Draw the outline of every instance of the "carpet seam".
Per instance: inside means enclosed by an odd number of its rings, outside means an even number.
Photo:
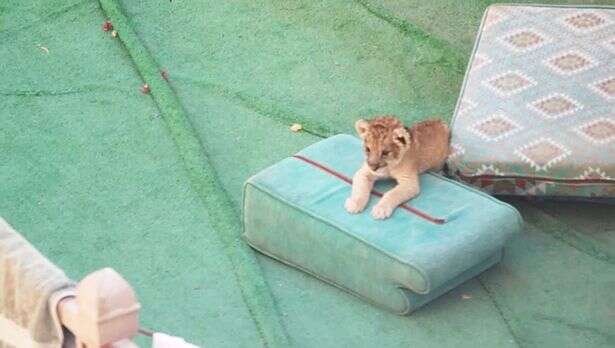
[[[298,123],[302,125],[302,131],[320,138],[326,138],[341,132],[316,122],[302,118],[285,116],[287,113],[282,110],[267,111],[262,105],[267,103],[258,98],[248,94],[231,90],[221,85],[197,80],[182,76],[175,79],[184,82],[206,88],[216,95],[229,99],[238,101],[244,107],[281,125],[289,126],[293,123]]]
[[[546,234],[563,243],[587,256],[599,261],[615,265],[615,258],[609,254],[602,251],[590,245],[584,245],[578,241],[583,239],[568,226],[560,222],[554,217],[533,204],[528,207],[537,214],[548,220],[560,228],[557,230],[553,228],[546,227],[547,231],[539,230],[541,232]]]
[[[444,40],[430,37],[424,30],[406,20],[398,18],[389,13],[384,8],[378,8],[366,0],[355,0],[353,1],[365,9],[368,13],[381,20],[398,30],[404,35],[414,40],[418,38],[425,39],[431,47],[440,50],[444,52],[437,61],[424,63],[438,65],[447,60],[450,61],[456,70],[463,73],[466,65],[465,58],[456,51],[449,43]]]
[[[502,319],[513,340],[517,347],[524,348],[519,339],[515,333],[509,321],[504,312],[500,306],[497,302],[493,294],[490,289],[486,286],[480,278],[480,276],[476,277],[476,278],[481,287],[486,293],[492,303],[498,314]]]
[[[610,334],[610,332],[605,332],[601,330],[587,326],[571,322],[561,318],[553,316],[543,315],[534,315],[534,318],[538,320],[545,321],[558,324],[569,328],[576,331],[587,332],[594,335],[603,338],[607,342],[615,342],[615,334]]]
[[[80,89],[70,89],[54,91],[48,90],[27,90],[5,91],[0,91],[0,96],[11,97],[47,97],[60,96],[80,94],[97,93],[115,93],[132,94],[136,96],[138,92],[129,91],[116,88],[112,87],[104,88],[99,88],[95,86],[82,86],[86,88]]]
[[[186,170],[189,181],[205,207],[214,231],[224,247],[224,251],[231,262],[236,282],[247,310],[254,323],[262,344],[267,347],[289,347],[289,338],[268,285],[253,251],[240,238],[238,219],[229,196],[222,187],[203,145],[175,93],[160,74],[160,69],[148,50],[139,39],[122,7],[117,0],[98,0],[101,10],[113,22],[123,45],[141,78],[150,86],[150,94],[160,113],[177,150],[177,154]]]
[[[4,28],[0,27],[0,36],[5,35],[9,36],[9,35],[26,30],[27,30],[48,19],[56,19],[60,15],[68,12],[90,3],[89,1],[85,0],[81,0],[53,12],[47,13],[44,18],[38,19],[36,21],[28,23],[27,25],[21,26],[12,27]]]

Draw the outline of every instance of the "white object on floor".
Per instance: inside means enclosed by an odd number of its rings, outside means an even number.
[[[201,348],[197,346],[186,342],[183,338],[171,336],[163,333],[155,332],[153,335],[152,348]]]
[[[72,293],[74,283],[66,276],[62,270],[48,260],[6,222],[0,216],[0,346],[25,348],[34,347],[57,348],[61,347],[63,338],[62,325],[55,309],[58,301]]]

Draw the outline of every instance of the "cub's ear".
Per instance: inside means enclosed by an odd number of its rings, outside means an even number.
[[[355,124],[355,128],[358,135],[363,139],[369,128],[369,122],[363,119],[359,119]]]
[[[410,143],[410,135],[408,131],[403,127],[398,127],[400,128],[396,128],[393,132],[393,141],[397,144],[402,147],[407,147]]]

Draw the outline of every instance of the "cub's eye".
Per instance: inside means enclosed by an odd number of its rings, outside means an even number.
[[[388,156],[390,153],[390,151],[385,150],[382,152],[382,156]]]
[[[365,149],[366,152],[369,153],[371,151],[369,147],[366,146]]]

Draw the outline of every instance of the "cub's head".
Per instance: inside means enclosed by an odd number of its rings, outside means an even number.
[[[355,128],[358,134],[363,140],[365,156],[368,166],[374,171],[387,166],[399,163],[410,146],[410,135],[400,120],[394,117],[388,116],[384,116],[368,120],[359,119],[355,124]]]

